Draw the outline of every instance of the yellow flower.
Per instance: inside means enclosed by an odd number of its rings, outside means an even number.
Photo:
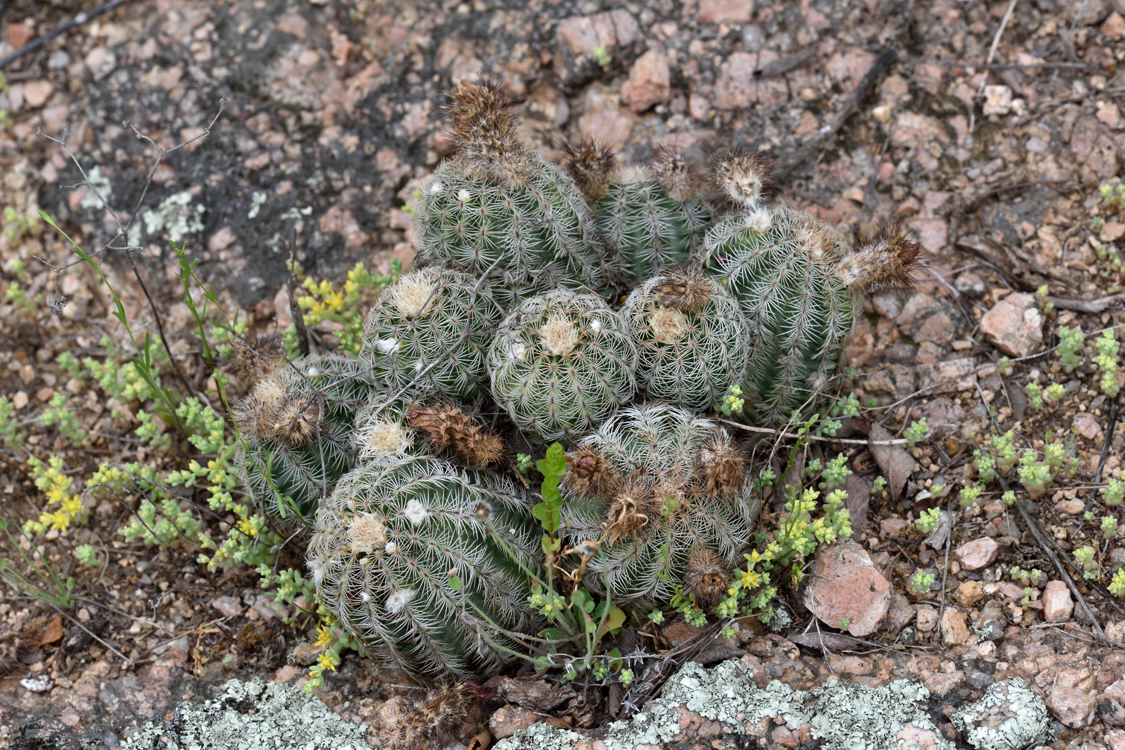
[[[251,537],[256,536],[257,532],[249,519],[243,519],[238,522],[238,529],[244,534]]]
[[[41,518],[41,522],[50,523],[51,527],[60,531],[64,531],[68,528],[71,518],[60,511],[49,514],[44,514]]]
[[[318,664],[321,668],[322,672],[324,670],[336,671],[336,660],[331,654],[326,653],[318,656]]]
[[[314,645],[315,648],[327,647],[333,638],[331,629],[322,625],[318,627],[318,637]]]
[[[78,496],[74,496],[63,499],[61,506],[60,511],[72,518],[79,516],[83,508],[83,504],[81,500]]]
[[[753,569],[748,569],[742,576],[741,580],[744,587],[748,589],[755,589],[760,585],[762,578],[762,574],[754,571]]]

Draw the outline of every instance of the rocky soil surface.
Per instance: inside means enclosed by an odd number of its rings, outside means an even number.
[[[908,678],[929,690],[925,708],[943,738],[969,748],[952,715],[1006,679],[1023,678],[1050,710],[1048,747],[1125,750],[1125,606],[1104,590],[1125,552],[1100,532],[1105,482],[1125,470],[1125,432],[1116,427],[1122,400],[1105,395],[1090,344],[1079,367],[1067,373],[1057,351],[1059,328],[1081,326],[1090,340],[1125,323],[1125,272],[1107,248],[1125,249],[1125,214],[1100,200],[1100,187],[1119,185],[1125,158],[1125,6],[1118,0],[1000,2],[813,0],[768,4],[734,0],[447,2],[383,0],[135,0],[72,29],[7,66],[0,98],[1,275],[10,294],[0,305],[0,392],[10,398],[34,456],[64,455],[77,476],[116,456],[143,461],[146,450],[112,435],[79,455],[38,421],[55,392],[67,392],[88,431],[111,431],[97,393],[56,364],[57,355],[98,353],[103,332],[117,337],[103,289],[83,266],[55,278],[34,256],[60,264],[74,257],[58,233],[27,223],[41,209],[86,247],[101,246],[138,204],[157,153],[132,127],[164,149],[211,132],[161,160],[134,237],[150,249],[141,265],[158,300],[182,299],[166,240],[185,242],[202,275],[261,332],[289,325],[286,261],[291,240],[306,275],[338,281],[359,261],[382,272],[414,260],[409,210],[425,177],[452,148],[441,110],[454,80],[486,76],[500,81],[518,101],[530,143],[557,158],[564,140],[584,135],[610,142],[628,159],[644,161],[656,145],[680,150],[701,170],[719,149],[749,145],[770,151],[782,167],[777,199],[809,211],[856,239],[897,218],[917,236],[924,253],[914,289],[873,295],[845,356],[841,393],[855,393],[864,409],[811,455],[849,454],[854,543],[819,559],[810,589],[794,599],[794,626],[776,634],[747,621],[731,639],[709,636],[699,662],[739,662],[759,689],[776,680],[795,690],[811,690],[831,679],[875,688]],[[288,626],[248,572],[213,579],[186,550],[126,544],[116,533],[129,513],[107,499],[73,538],[104,551],[102,569],[78,571],[56,532],[51,559],[80,579],[74,622],[16,591],[0,591],[0,741],[13,748],[115,748],[149,721],[161,722],[181,700],[203,704],[231,677],[301,684],[316,656],[315,628]],[[621,696],[591,685],[556,685],[513,674],[474,688],[476,699],[460,720],[425,739],[438,747],[479,750],[538,722],[597,738],[595,727],[632,711]],[[379,748],[407,724],[429,687],[404,674],[350,655],[317,695]],[[982,436],[1014,429],[1019,451],[1062,439],[1078,466],[1035,498],[1014,484],[1018,505],[1005,504],[994,486],[961,511],[957,491],[972,484]],[[25,46],[97,2],[0,3],[0,58]],[[43,503],[21,458],[0,450],[0,505],[12,520],[37,516]],[[722,722],[687,714],[668,747],[713,747],[725,735]],[[150,318],[121,258],[110,257],[104,268],[136,321]],[[799,728],[766,721],[754,735],[765,747],[816,747]],[[693,641],[698,631],[678,619],[641,635],[666,650]],[[951,534],[926,538],[913,522],[933,506],[956,514]],[[113,210],[101,208],[58,142],[65,139]],[[1095,545],[1101,584],[1085,579],[1072,551]],[[911,446],[885,444],[922,417],[931,433]],[[1025,385],[1061,383],[1064,395],[1039,405]],[[1033,586],[1013,581],[1011,567],[1045,573]],[[936,575],[928,592],[909,590],[916,570]],[[164,321],[173,338],[191,328],[186,313]],[[889,486],[873,492],[871,480],[882,473]]]

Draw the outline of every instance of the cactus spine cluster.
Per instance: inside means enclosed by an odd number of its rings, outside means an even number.
[[[635,390],[636,349],[617,314],[598,296],[558,290],[525,301],[502,321],[490,348],[488,363],[493,397],[520,429],[545,442],[579,436],[591,431],[631,399]]]
[[[340,356],[309,356],[288,363],[283,359],[232,408],[232,415],[245,442],[236,463],[243,473],[243,482],[252,498],[266,510],[306,525],[310,524],[320,499],[332,491],[336,480],[353,467],[352,430],[356,413],[370,393],[372,386],[361,374],[362,363]]]
[[[678,585],[696,595],[697,603],[711,602],[716,579],[703,573],[704,569],[726,569],[729,575],[720,587],[725,597],[731,567],[748,540],[749,528],[761,505],[747,502],[749,485],[742,453],[726,432],[713,423],[666,404],[649,404],[625,408],[567,455],[568,472],[564,479],[563,529],[568,543],[575,546],[591,540],[601,546],[585,568],[584,584],[592,590],[607,593],[615,604],[639,611],[670,599]]]
[[[698,194],[681,156],[664,149],[655,150],[651,167],[618,165],[614,156],[607,146],[583,140],[576,146],[568,147],[567,169],[579,187],[594,205],[596,231],[619,258],[627,283],[637,284],[665,270],[675,268],[687,262],[697,241],[701,239],[710,217]]]
[[[780,207],[765,208],[760,199],[770,177],[768,161],[759,154],[731,154],[719,162],[714,173],[719,188],[742,209],[712,228],[705,240],[701,263],[706,274],[720,279],[738,300],[751,330],[751,354],[748,377],[749,401],[756,422],[773,425],[784,421],[819,394],[837,367],[840,351],[853,326],[859,296],[866,287],[905,284],[918,248],[896,227],[875,241],[849,253],[838,234],[830,227],[804,213]]]
[[[647,398],[662,400],[693,410],[705,411],[720,401],[728,386],[742,382],[746,373],[750,350],[748,326],[737,302],[716,279],[705,277],[695,268],[666,272],[649,280],[630,294],[620,312],[638,350],[637,376],[639,389]]]
[[[372,377],[400,390],[418,381],[411,392],[430,392],[466,400],[476,397],[480,384],[486,379],[485,354],[496,324],[502,316],[502,310],[493,299],[490,290],[461,273],[438,268],[426,268],[402,276],[380,295],[365,320],[365,342],[360,357],[372,365]]]
[[[530,296],[561,286],[590,292],[603,290],[607,281],[607,265],[595,245],[589,207],[569,176],[522,143],[508,97],[496,85],[459,82],[450,111],[458,153],[444,162],[424,188],[414,218],[421,261],[445,263],[476,278],[487,275],[496,298],[507,310]]]
[[[529,504],[511,481],[488,471],[461,470],[432,457],[407,456],[393,462],[360,467],[342,478],[331,498],[319,508],[308,557],[319,600],[369,652],[412,671],[474,675],[495,673],[510,657],[505,650],[516,648],[504,630],[527,634],[537,623],[527,604],[531,583],[513,558],[534,569],[542,556]]]

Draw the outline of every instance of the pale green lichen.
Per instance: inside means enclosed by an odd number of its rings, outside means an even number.
[[[189,208],[193,197],[190,192],[185,191],[170,196],[163,200],[155,210],[147,210],[141,217],[142,221],[134,222],[129,232],[128,239],[129,246],[139,246],[143,235],[151,235],[164,232],[167,240],[174,244],[178,244],[190,234],[202,231],[204,227],[202,216],[206,209],[202,204],[196,205],[194,209]]]
[[[979,750],[1018,750],[1043,743],[1046,739],[1049,720],[1047,709],[1042,699],[1032,691],[1023,679],[1014,677],[1002,682],[996,683],[989,687],[981,700],[963,707],[953,714],[951,721],[968,743]]]
[[[907,726],[914,729],[909,736],[930,735],[929,746],[939,750],[953,750],[954,745],[942,736],[925,707],[929,690],[904,680],[877,689],[838,681],[822,685],[810,693],[793,689],[775,680],[764,689],[756,688],[751,672],[732,660],[709,670],[696,663],[688,663],[667,682],[662,696],[629,721],[610,724],[601,738],[608,750],[630,750],[645,745],[666,745],[681,733],[681,708],[722,724],[738,735],[767,718],[781,718],[790,730],[796,730],[803,724],[810,724],[812,737],[822,741],[824,750],[911,750],[918,747],[918,741],[908,744],[897,737]],[[498,743],[495,750],[570,750],[581,737],[573,731],[560,731],[538,724]],[[816,701],[810,706],[804,705],[812,698]]]
[[[256,679],[245,683],[235,680],[227,682],[221,695],[199,707],[184,702],[160,727],[150,723],[137,734],[122,743],[121,750],[141,750],[159,746],[167,750],[278,750],[370,750],[364,738],[365,727],[351,723],[334,714],[317,698],[306,696],[298,687]]]
[[[101,209],[106,207],[113,193],[111,184],[108,178],[102,174],[99,166],[96,165],[89,170],[87,177],[90,184],[94,189],[88,189],[79,204],[81,208],[92,209]],[[100,199],[98,193],[102,194]],[[106,203],[103,204],[103,197]]]

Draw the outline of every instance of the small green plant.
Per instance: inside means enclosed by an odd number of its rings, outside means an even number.
[[[904,431],[903,436],[912,446],[917,442],[922,440],[926,437],[928,430],[928,426],[925,418],[921,418],[910,424]]]
[[[1099,186],[1099,194],[1102,204],[1111,211],[1115,211],[1119,213],[1125,213],[1125,183],[1120,183],[1115,186],[1110,183],[1106,183]]]
[[[84,523],[88,515],[88,511],[80,496],[70,494],[74,479],[64,473],[62,459],[57,456],[50,457],[46,465],[36,457],[28,457],[28,464],[32,470],[36,487],[46,496],[49,510],[42,513],[39,519],[26,521],[22,530],[25,535],[38,534],[50,530],[66,531],[72,523]]]
[[[95,548],[88,544],[84,544],[77,547],[73,550],[74,557],[79,560],[85,568],[90,568],[98,567],[102,563]]]
[[[609,66],[612,62],[612,57],[608,51],[606,45],[598,45],[593,51],[594,60],[600,67],[605,68]]]
[[[1054,311],[1054,304],[1049,299],[1049,290],[1047,285],[1041,285],[1036,292],[1037,299],[1044,313],[1049,314]]]
[[[1030,571],[1024,570],[1017,566],[1012,566],[1009,570],[1009,577],[1015,582],[1025,586],[1038,586],[1046,577],[1044,573],[1038,569],[1034,569]]]
[[[1104,538],[1108,540],[1112,539],[1116,536],[1118,525],[1116,518],[1112,516],[1104,516],[1101,521],[1100,528]]]
[[[908,588],[911,593],[917,596],[923,595],[929,591],[935,580],[935,574],[916,571],[909,583]]]
[[[981,494],[985,488],[984,484],[978,482],[962,488],[959,494],[959,503],[961,507],[966,508],[970,507],[977,502]]]
[[[1006,356],[1002,356],[997,362],[997,370],[999,374],[1006,377],[1012,373],[1013,365],[1010,359]]]
[[[974,458],[974,466],[976,467],[978,479],[986,485],[996,480],[998,476],[996,469],[995,462],[990,454],[984,452],[979,449],[975,449],[973,454]]]
[[[1118,382],[1119,353],[1120,345],[1112,330],[1106,330],[1095,342],[1098,352],[1096,363],[1102,374],[1100,385],[1103,392],[1110,398],[1116,397],[1120,389]]]
[[[17,541],[8,530],[8,523],[6,519],[0,519],[0,528],[6,536],[12,549],[16,550],[31,574],[22,573],[8,560],[0,556],[0,578],[9,585],[42,602],[58,609],[69,609],[73,603],[70,594],[76,584],[73,578],[62,579],[46,561],[42,552],[28,533],[22,532],[23,544]]]
[[[736,385],[732,385],[728,388],[728,392],[724,397],[717,408],[725,415],[729,416],[742,413],[746,401],[742,396],[742,391],[740,387]]]
[[[1062,399],[1065,395],[1066,391],[1065,387],[1059,383],[1051,383],[1048,387],[1045,393],[1045,398],[1048,403],[1056,403]]]
[[[840,454],[833,459],[829,461],[822,474],[822,481],[818,487],[823,490],[831,490],[844,485],[846,477],[854,473],[846,467],[847,459],[846,454]]]
[[[1037,410],[1042,408],[1043,404],[1042,390],[1038,382],[1032,381],[1025,385],[1025,392],[1028,397],[1030,407]]]
[[[1011,506],[1015,504],[1016,498],[1014,492],[1010,490],[1003,492],[1001,499],[1006,505]]]
[[[1107,506],[1120,506],[1125,498],[1125,483],[1117,479],[1110,479],[1103,488],[1103,497],[1104,501]]]
[[[940,508],[935,507],[921,512],[919,518],[915,520],[915,526],[922,534],[928,534],[934,531],[937,527],[941,520],[942,512]]]
[[[17,450],[22,447],[24,440],[24,435],[20,432],[18,420],[15,414],[15,407],[7,396],[0,396],[0,441],[6,449]]]
[[[1058,329],[1059,342],[1058,349],[1059,358],[1066,372],[1071,373],[1080,366],[1083,360],[1081,355],[1085,342],[1085,335],[1079,327],[1069,328],[1064,326]]]
[[[75,411],[67,407],[65,395],[57,391],[49,401],[48,406],[40,416],[41,423],[46,426],[57,425],[59,432],[67,438],[73,446],[80,447],[85,443],[86,434]]]
[[[1125,567],[1122,567],[1115,573],[1108,588],[1110,592],[1116,596],[1125,596]]]
[[[887,480],[881,475],[876,477],[872,484],[872,493],[880,493],[884,491],[887,486]]]
[[[1088,580],[1097,580],[1100,576],[1100,565],[1096,557],[1096,550],[1091,546],[1088,545],[1077,549],[1073,552],[1075,559],[1079,561],[1082,565],[1084,578]]]

